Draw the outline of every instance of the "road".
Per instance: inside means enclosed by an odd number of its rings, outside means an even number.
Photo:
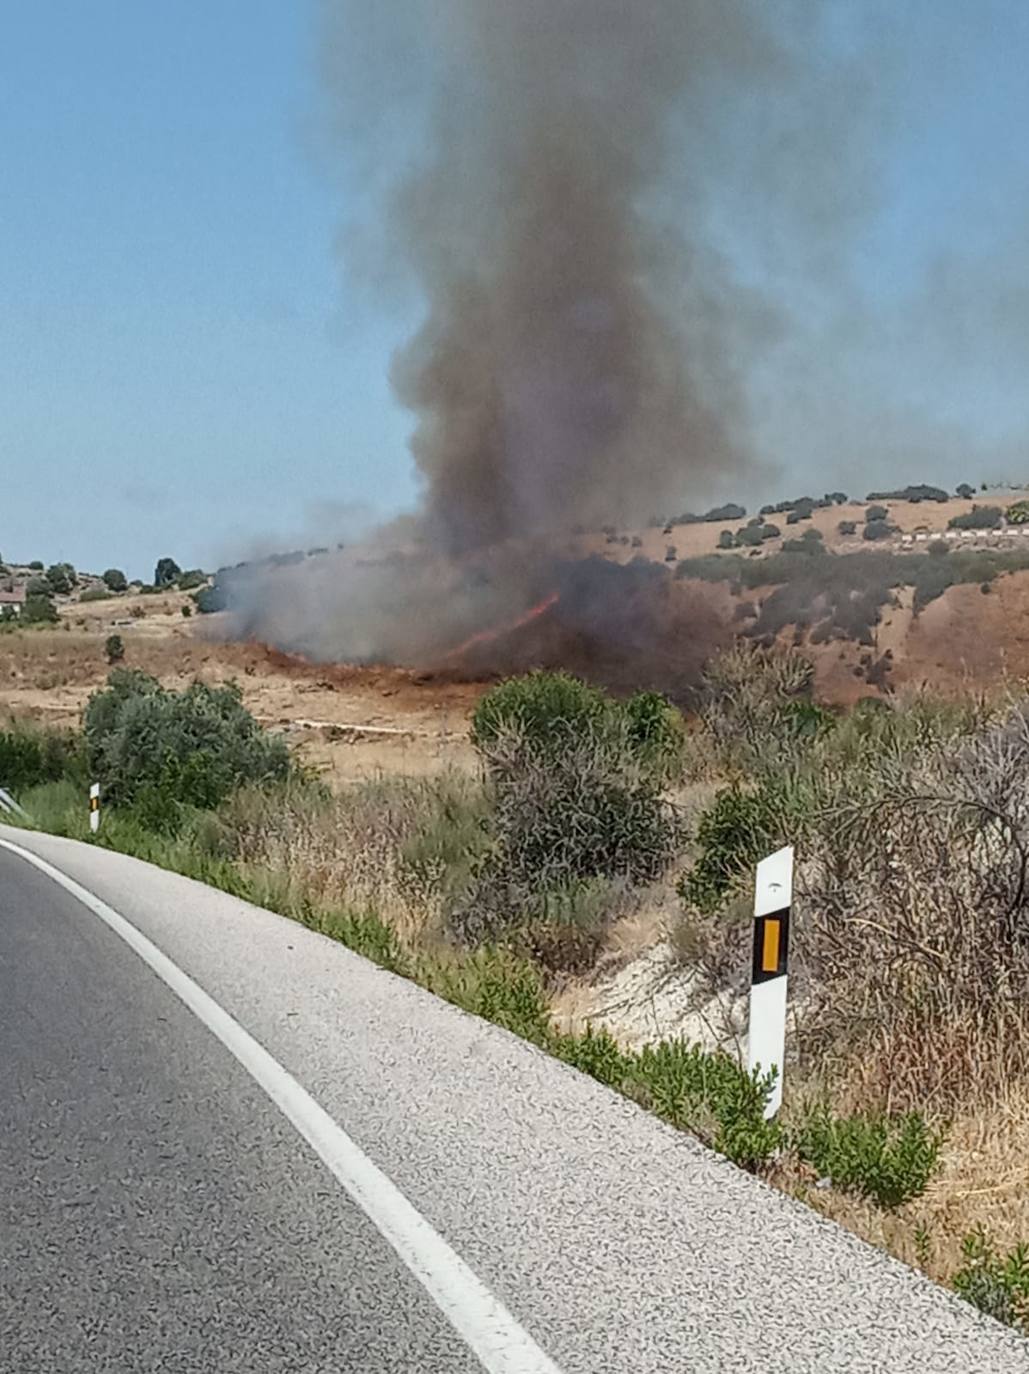
[[[949,1295],[580,1075],[311,932],[218,892],[104,850],[0,827],[0,1356],[4,1371],[240,1371],[549,1374],[903,1371],[1029,1371],[1029,1347]],[[24,846],[82,887],[71,891],[6,845]]]

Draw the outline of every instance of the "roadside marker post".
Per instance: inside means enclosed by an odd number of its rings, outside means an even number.
[[[28,814],[14,799],[4,788],[0,788],[0,810],[13,814],[16,814],[23,818],[28,818]]]
[[[789,933],[795,849],[789,845],[761,861],[757,867],[754,914],[753,952],[748,1044],[748,1069],[753,1074],[757,1069],[762,1076],[774,1069],[775,1079],[765,1113],[766,1120],[778,1114],[782,1103],[787,999]]]
[[[90,823],[90,829],[93,834],[98,833],[100,822],[100,787],[99,783],[93,783],[90,787],[89,795],[90,815],[89,819]]]

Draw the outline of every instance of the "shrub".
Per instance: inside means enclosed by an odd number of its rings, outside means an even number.
[[[799,1156],[814,1166],[820,1175],[830,1178],[834,1186],[872,1200],[890,1211],[922,1194],[938,1164],[944,1135],[929,1128],[920,1112],[911,1112],[895,1119],[882,1114],[835,1117],[826,1106],[813,1111],[794,1136],[793,1144]]]
[[[522,734],[528,744],[544,751],[556,753],[601,723],[609,712],[609,698],[600,690],[567,673],[534,672],[524,676],[509,679],[492,689],[481,698],[472,716],[471,741],[481,751],[497,741],[505,732],[516,731]]]
[[[82,592],[79,598],[80,602],[86,603],[110,600],[111,594],[105,587],[99,586],[91,586]]]
[[[26,565],[31,571],[38,572],[42,572],[44,569],[44,563],[40,560],[33,560]]]
[[[116,806],[138,805],[156,830],[170,828],[182,815],[182,807],[214,808],[241,783],[280,781],[289,773],[289,757],[285,742],[264,732],[243,705],[239,689],[233,684],[214,689],[198,682],[181,692],[166,691],[152,678],[136,670],[116,669],[110,675],[107,688],[93,695],[85,711],[85,730],[90,763],[110,802]]]
[[[630,1066],[626,1090],[644,1106],[679,1129],[688,1130],[739,1165],[752,1170],[766,1162],[782,1141],[781,1125],[764,1120],[764,1112],[774,1080],[771,1075],[751,1078],[736,1062],[721,1052],[710,1053],[679,1038],[643,1047]]]
[[[118,634],[112,634],[105,640],[105,653],[108,663],[112,665],[119,663],[125,658],[125,647],[122,637]]]
[[[16,724],[0,732],[0,784],[18,796],[31,788],[68,779],[81,782],[84,776],[85,755],[81,735],[67,731]]]
[[[965,1236],[962,1245],[963,1264],[952,1280],[954,1289],[962,1298],[992,1318],[1020,1330],[1024,1334],[1029,1335],[1029,1244],[1019,1244],[1005,1256],[1000,1256],[983,1228],[980,1226]]]
[[[887,508],[878,504],[873,504],[866,507],[864,518],[866,524],[875,521],[884,521],[888,519],[889,513]]]
[[[856,522],[848,520],[838,522],[837,528],[837,532],[842,536],[846,537],[855,535],[857,530]]]
[[[493,802],[488,822],[489,844],[476,867],[470,888],[451,913],[452,926],[462,939],[475,943],[522,925],[534,927],[536,940],[553,945],[556,928],[580,924],[583,912],[602,923],[611,905],[588,886],[595,880],[632,883],[652,881],[665,870],[682,841],[677,815],[662,796],[663,785],[678,769],[682,746],[682,718],[657,694],[639,694],[623,705],[568,674],[535,673],[503,683],[482,698],[473,716],[472,737],[486,767]]]
[[[761,525],[747,525],[736,532],[735,541],[737,545],[742,547],[759,545],[763,542],[764,537]]]
[[[890,538],[895,532],[895,528],[884,519],[867,520],[863,532],[863,538],[868,541],[875,541]]]
[[[696,829],[696,842],[699,852],[695,863],[679,883],[679,891],[684,900],[701,912],[710,913],[717,910],[739,879],[747,877],[758,860],[791,838],[792,808],[786,795],[771,783],[754,789],[745,789],[737,785],[722,789],[701,816]]]
[[[916,503],[923,501],[946,502],[949,498],[948,493],[940,488],[924,484],[908,486],[894,491],[873,492],[868,494],[867,501],[878,501],[895,500]]]
[[[974,505],[970,511],[952,517],[948,523],[948,527],[953,529],[986,530],[998,528],[1002,524],[1003,513],[999,507]]]
[[[46,578],[51,593],[55,595],[69,595],[77,582],[77,577],[74,567],[68,563],[58,563],[47,569]]]
[[[975,488],[965,482],[957,486],[955,495],[959,498],[969,500],[973,498],[975,494]]]
[[[668,545],[666,549],[665,559],[664,561],[669,563],[676,562],[678,556],[675,546]]]
[[[718,541],[718,549],[730,550],[736,547],[736,538],[731,530],[721,530]]]
[[[155,569],[153,584],[155,588],[161,590],[166,589],[174,585],[178,578],[182,575],[182,571],[173,558],[165,557],[158,560]]]
[[[33,577],[28,579],[26,586],[26,597],[51,597],[52,593],[50,585],[45,577]]]
[[[183,604],[181,607],[181,614],[183,618],[190,618],[193,613],[193,608],[188,604]]]
[[[27,595],[20,614],[20,623],[25,624],[40,624],[55,623],[60,619],[56,608],[49,596],[37,595]]]
[[[747,514],[746,508],[735,503],[728,504],[710,509],[702,518],[703,522],[722,523],[745,519]],[[682,520],[676,523],[684,523]]]
[[[228,593],[224,583],[219,583],[217,579],[213,585],[201,588],[192,595],[197,611],[202,614],[210,614],[224,611],[228,606]]]
[[[200,569],[191,569],[182,573],[177,581],[177,586],[180,591],[190,591],[205,585],[207,581],[207,575]]]
[[[112,568],[105,571],[102,575],[102,579],[110,592],[115,593],[121,593],[126,591],[128,587],[128,582],[125,574],[121,569]]]

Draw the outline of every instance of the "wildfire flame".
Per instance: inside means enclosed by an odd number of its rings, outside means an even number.
[[[529,624],[549,611],[559,600],[559,594],[555,592],[511,622],[476,633],[448,653],[445,657],[444,662],[459,658],[478,645],[492,642],[504,637]]]

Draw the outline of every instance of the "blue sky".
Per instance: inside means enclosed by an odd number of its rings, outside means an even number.
[[[145,576],[159,554],[209,566],[270,542],[322,541],[347,531],[359,507],[389,514],[413,500],[416,490],[405,445],[411,422],[390,399],[389,355],[413,322],[399,306],[347,288],[337,242],[360,191],[327,156],[317,78],[317,5],[300,0],[183,0],[171,5],[102,0],[9,0],[0,15],[0,549],[7,557],[67,558],[80,565],[118,564]],[[785,474],[775,485],[837,485],[855,467],[855,446],[880,433],[882,441],[854,481],[941,480],[1015,475],[1029,422],[1023,379],[1029,356],[1029,81],[1029,7],[1019,0],[852,1],[852,11],[892,16],[875,200],[853,231],[848,268],[858,307],[826,296],[814,311],[796,305],[803,328],[765,367],[761,442]],[[828,398],[830,376],[847,379],[848,408]],[[744,246],[740,257],[757,275],[772,270]],[[897,471],[907,452],[917,471]]]

